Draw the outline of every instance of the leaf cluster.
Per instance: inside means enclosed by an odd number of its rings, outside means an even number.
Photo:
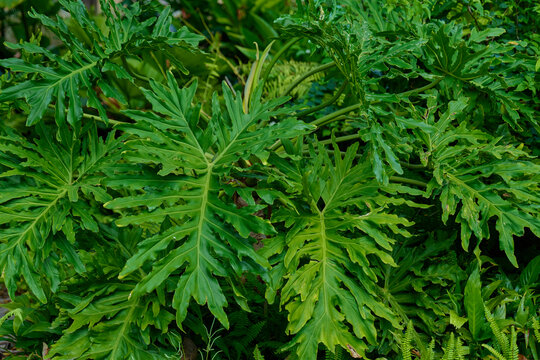
[[[27,13],[47,30],[22,42],[5,44],[20,55],[0,61],[3,73],[0,83],[0,135],[0,269],[14,318],[0,321],[0,336],[31,352],[44,351],[53,359],[151,359],[196,357],[211,359],[272,358],[307,359],[393,356],[435,358],[442,354],[445,360],[491,355],[510,360],[523,353],[537,360],[540,211],[538,146],[537,45],[533,34],[526,32],[530,45],[513,41],[509,23],[479,24],[482,5],[467,5],[470,18],[458,16],[457,2],[412,2],[406,7],[399,1],[297,1],[295,6],[260,2],[248,13],[242,0],[228,0],[201,10],[188,0],[184,5],[100,0],[101,14],[92,14],[81,1],[59,0],[68,17]],[[249,41],[281,36],[261,51]],[[62,44],[57,47],[46,46],[49,35]],[[271,8],[265,19],[256,13]],[[269,22],[282,11],[273,28]]]

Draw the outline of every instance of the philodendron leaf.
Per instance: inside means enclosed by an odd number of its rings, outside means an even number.
[[[136,136],[130,143],[131,151],[126,153],[126,159],[161,167],[153,175],[135,176],[132,181],[122,176],[118,182],[112,179],[108,186],[138,188],[142,194],[114,199],[105,207],[127,214],[117,224],[122,225],[150,223],[160,224],[168,217],[175,225],[140,242],[138,252],[130,257],[120,275],[121,279],[152,261],[152,270],[134,289],[133,296],[138,296],[154,290],[171,276],[177,284],[173,300],[178,326],[185,319],[191,298],[201,305],[206,304],[224,326],[228,327],[228,320],[224,309],[228,303],[219,281],[220,278],[236,279],[245,269],[262,274],[269,266],[268,261],[253,249],[253,234],[274,234],[274,229],[269,222],[252,214],[261,208],[257,206],[237,207],[232,200],[222,196],[222,191],[234,193],[232,185],[223,180],[232,170],[232,164],[241,159],[247,159],[253,156],[264,158],[268,156],[265,149],[277,140],[302,134],[311,127],[291,118],[260,128],[253,126],[283,113],[275,108],[287,100],[282,98],[262,104],[260,88],[252,94],[248,110],[245,114],[240,93],[233,94],[227,86],[222,86],[227,112],[222,112],[215,95],[213,103],[213,116],[209,122],[199,121],[200,107],[194,103],[196,82],[188,88],[180,88],[170,73],[167,86],[151,81],[152,90],[142,89],[155,112],[127,111],[126,114],[135,120],[135,124],[122,126],[123,130]],[[136,166],[126,170],[131,173],[143,175]],[[128,215],[132,208],[141,208],[136,214]],[[153,198],[152,202],[147,202],[146,198]]]
[[[494,137],[480,129],[469,129],[463,121],[469,98],[462,97],[455,101],[451,101],[446,111],[437,119],[433,114],[424,121],[438,129],[437,134],[432,134],[421,128],[414,129],[424,146],[429,150],[430,158],[426,159],[433,165],[433,177],[428,186],[428,194],[436,194],[441,201],[443,223],[453,214],[457,222],[461,224],[461,240],[463,248],[468,251],[473,234],[479,241],[490,237],[489,220],[494,219],[500,247],[514,266],[518,266],[517,259],[514,253],[514,237],[523,236],[527,227],[536,235],[540,237],[540,220],[538,188],[540,169],[538,164],[530,160],[530,155],[519,146],[505,143],[501,137]],[[460,119],[459,125],[455,119]]]
[[[126,56],[134,56],[155,50],[167,55],[178,68],[186,71],[181,62],[172,56],[172,46],[181,47],[193,52],[202,37],[188,31],[186,27],[171,32],[171,11],[167,6],[158,17],[146,19],[138,2],[125,7],[111,0],[101,0],[101,8],[106,16],[107,31],[103,31],[94,21],[81,1],[60,0],[60,4],[73,15],[70,20],[78,24],[84,31],[86,38],[79,39],[59,16],[56,21],[33,10],[30,15],[38,20],[70,48],[70,58],[62,57],[33,43],[7,44],[13,50],[23,50],[43,57],[39,64],[30,63],[26,60],[13,58],[0,61],[0,65],[16,72],[37,75],[30,79],[0,91],[0,102],[24,97],[30,106],[30,111],[26,123],[30,126],[40,121],[50,104],[54,102],[56,110],[57,122],[62,123],[66,118],[71,125],[81,120],[83,113],[82,92],[89,99],[85,105],[96,109],[104,120],[109,119],[99,97],[98,87],[109,96],[113,96],[119,101],[125,102],[121,93],[113,86],[107,72],[114,73],[117,78],[124,78],[134,81],[126,61],[124,69],[117,64],[120,57],[126,60]],[[42,66],[43,61],[51,62],[47,67]]]
[[[268,247],[279,251],[285,246],[284,268],[276,267],[276,271],[282,272],[284,284],[281,293],[281,302],[289,314],[288,331],[295,335],[288,348],[294,347],[299,358],[308,360],[316,359],[318,346],[321,342],[333,353],[337,347],[363,355],[368,346],[377,342],[376,318],[384,318],[397,326],[396,320],[390,309],[377,297],[377,272],[373,266],[377,259],[392,266],[396,266],[388,251],[394,241],[392,234],[409,235],[400,227],[412,225],[405,219],[389,213],[384,204],[384,191],[372,174],[369,163],[353,164],[357,146],[350,146],[342,158],[336,145],[333,162],[325,149],[320,146],[318,156],[310,161],[299,161],[292,164],[285,164],[279,158],[271,158],[279,169],[288,175],[282,181],[293,193],[295,206],[281,211],[274,216],[274,221],[283,221],[288,230],[269,241]],[[297,187],[304,187],[298,195]],[[351,213],[346,209],[357,209]]]
[[[474,340],[477,341],[481,339],[482,331],[485,325],[484,304],[482,297],[482,291],[481,293],[482,286],[480,278],[479,267],[476,267],[474,271],[471,274],[466,284],[464,295],[464,304],[467,315],[469,327],[469,330]]]
[[[115,360],[142,359],[155,360],[162,359],[163,355],[146,345],[144,330],[149,323],[165,331],[175,317],[164,308],[159,306],[158,298],[129,299],[129,286],[109,284],[103,289],[113,293],[94,300],[95,293],[90,295],[90,299],[77,299],[78,303],[83,305],[68,312],[73,321],[71,325],[65,332],[64,336],[52,346],[49,355],[60,360],[76,359]]]
[[[110,200],[111,196],[105,192],[102,182],[121,155],[124,137],[115,138],[114,131],[105,139],[99,138],[95,124],[91,124],[77,134],[78,138],[69,132],[66,124],[59,126],[60,140],[56,139],[51,129],[40,124],[37,128],[38,137],[33,143],[25,140],[14,131],[0,127],[0,162],[6,170],[0,176],[0,267],[9,295],[14,298],[18,279],[23,276],[31,290],[41,302],[46,303],[43,279],[49,281],[51,290],[55,293],[58,283],[58,269],[64,266],[63,259],[80,274],[86,270],[78,255],[74,228],[96,232],[103,217],[96,205]]]

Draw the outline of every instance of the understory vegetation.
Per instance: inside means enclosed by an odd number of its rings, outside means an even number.
[[[0,281],[8,296],[0,314],[0,359],[216,360],[221,359],[446,359],[540,360],[540,125],[539,120],[540,6],[531,0],[361,0],[180,0],[162,1],[0,0]]]

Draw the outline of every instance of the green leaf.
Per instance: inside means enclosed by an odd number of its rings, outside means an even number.
[[[506,30],[502,28],[490,28],[480,31],[479,31],[475,28],[473,28],[471,32],[470,39],[468,39],[472,42],[476,42],[476,43],[484,41],[489,37],[496,37],[501,35],[506,32]]]
[[[460,329],[468,320],[467,318],[461,317],[454,311],[450,311],[450,324],[453,325],[456,329]]]
[[[213,112],[211,120],[206,124],[199,121],[200,106],[193,104],[197,83],[181,90],[170,73],[167,86],[151,81],[152,90],[143,89],[143,93],[158,114],[126,111],[137,123],[121,127],[126,131],[135,135],[153,133],[153,138],[137,138],[130,142],[131,151],[125,154],[127,159],[136,158],[138,162],[159,165],[162,169],[158,174],[175,183],[174,187],[163,181],[156,187],[153,181],[139,179],[134,182],[124,181],[123,185],[141,189],[143,195],[118,198],[105,205],[116,211],[129,211],[130,207],[145,206],[152,211],[142,209],[134,215],[126,216],[117,224],[161,223],[168,217],[178,224],[141,242],[138,252],[128,261],[120,275],[121,279],[153,260],[152,271],[136,286],[133,295],[140,296],[157,288],[176,271],[181,270],[181,275],[177,277],[173,304],[179,326],[185,318],[191,298],[201,305],[206,304],[225,327],[229,324],[224,309],[228,304],[218,279],[226,277],[236,278],[246,269],[263,274],[269,266],[268,261],[254,250],[252,234],[271,234],[275,231],[269,222],[252,215],[259,207],[244,207],[238,210],[229,198],[222,198],[221,191],[234,193],[234,189],[221,178],[230,173],[234,162],[254,156],[264,159],[268,156],[265,149],[277,140],[302,134],[311,127],[292,119],[286,119],[275,124],[258,128],[257,125],[282,114],[283,110],[274,110],[287,99],[282,98],[265,103],[261,102],[261,88],[252,94],[248,113],[244,113],[242,99],[239,93],[235,95],[224,84],[223,89],[227,112],[222,112],[215,95],[212,104]],[[146,197],[155,199],[147,204],[142,201]]]
[[[483,131],[468,129],[464,122],[454,126],[455,119],[461,118],[469,99],[462,97],[455,101],[450,102],[447,109],[436,122],[434,115],[430,119],[430,123],[438,129],[437,133],[425,132],[420,128],[414,131],[421,131],[424,146],[428,149],[431,157],[428,161],[434,165],[433,177],[428,186],[428,194],[434,193],[439,196],[443,212],[442,217],[444,223],[454,214],[457,222],[461,224],[461,240],[463,248],[468,250],[470,238],[474,235],[479,240],[489,238],[488,219],[496,218],[495,228],[499,234],[500,247],[514,266],[518,266],[514,251],[514,237],[523,235],[526,227],[536,235],[540,234],[540,224],[538,206],[540,199],[536,194],[540,167],[536,164],[526,160],[530,157],[526,152],[512,144],[503,144],[501,138],[495,138]]]
[[[74,320],[72,324],[67,330],[64,336],[52,346],[49,355],[59,359],[69,359],[75,356],[79,359],[105,359],[116,360],[139,359],[161,359],[163,355],[152,351],[145,345],[143,332],[144,324],[141,318],[146,318],[145,309],[149,306],[148,299],[144,302],[134,299],[128,300],[129,292],[117,290],[112,294],[90,302],[84,308],[70,311],[70,317]],[[162,322],[159,326],[164,329],[175,317],[164,309],[159,309],[157,314],[153,315],[152,324]],[[110,290],[115,288],[110,286]]]
[[[171,21],[170,8],[165,8],[156,21],[152,18],[145,20],[138,3],[129,7],[124,7],[110,0],[103,1],[101,7],[106,16],[107,32],[102,31],[90,16],[83,2],[63,0],[59,2],[72,14],[72,18],[84,31],[85,38],[79,39],[59,16],[56,21],[33,10],[28,14],[38,20],[61,40],[71,50],[70,58],[59,56],[33,43],[7,44],[13,50],[23,50],[44,56],[39,65],[15,58],[0,60],[0,65],[16,72],[33,75],[32,79],[3,90],[0,94],[0,102],[21,98],[25,98],[30,106],[30,111],[26,123],[28,127],[40,121],[50,104],[54,101],[58,120],[63,121],[64,113],[67,107],[67,120],[71,125],[80,121],[84,112],[81,100],[82,92],[88,99],[87,106],[95,108],[106,122],[108,117],[95,90],[98,83],[105,91],[115,89],[105,71],[112,70],[120,78],[132,78],[128,74],[115,63],[119,57],[133,56],[150,51],[157,50],[169,57],[178,68],[185,70],[181,62],[172,56],[171,46],[183,47],[193,52],[202,37],[191,33],[184,27],[174,33],[170,29]],[[40,65],[43,61],[51,62],[47,67]],[[89,38],[92,44],[84,44]],[[117,100],[121,100],[121,96],[116,96]]]
[[[425,46],[426,54],[430,54],[430,60],[433,61],[433,68],[438,71],[462,81],[469,81],[486,74],[491,61],[477,61],[490,50],[486,47],[476,52],[470,50],[464,41],[456,42],[451,34],[453,25],[441,25],[438,30],[433,32],[429,41]]]
[[[383,184],[388,185],[389,178],[382,159],[385,158],[386,162],[390,166],[392,170],[399,174],[403,174],[403,170],[396,155],[392,149],[387,143],[383,137],[384,130],[380,125],[375,123],[370,128],[368,133],[362,137],[363,139],[371,144],[371,158],[373,171],[376,176],[377,180]]]
[[[96,208],[92,209],[88,202],[98,200],[109,200],[100,183],[103,175],[108,173],[121,155],[123,137],[115,138],[114,133],[110,133],[106,140],[98,137],[96,128],[94,123],[79,134],[83,141],[75,140],[75,136],[65,137],[65,124],[60,129],[61,139],[57,140],[48,127],[40,126],[36,129],[39,136],[33,144],[7,128],[0,129],[0,140],[4,144],[0,150],[0,161],[7,169],[0,178],[0,226],[0,269],[4,270],[10,296],[14,297],[16,279],[23,275],[31,290],[42,303],[47,302],[41,279],[46,278],[51,285],[51,289],[55,291],[58,284],[58,272],[54,269],[61,266],[56,253],[81,273],[86,270],[75,249],[74,224],[81,227],[97,232],[97,221],[102,221],[102,216]],[[46,264],[51,271],[43,271],[40,264]],[[76,192],[80,186],[83,190],[80,196]]]
[[[273,240],[286,243],[284,285],[281,291],[281,302],[289,314],[288,331],[296,335],[286,348],[295,347],[299,359],[316,359],[318,344],[322,343],[334,353],[337,345],[362,355],[369,344],[375,344],[377,340],[375,317],[384,318],[397,325],[394,315],[377,296],[377,273],[372,263],[377,258],[383,262],[395,266],[393,259],[384,249],[389,249],[394,241],[389,234],[402,232],[397,226],[407,226],[411,224],[406,220],[385,212],[383,208],[377,208],[375,199],[381,196],[378,192],[379,186],[376,180],[372,178],[369,164],[352,165],[357,146],[350,146],[342,158],[336,150],[336,158],[332,162],[327,152],[320,145],[318,157],[309,162],[296,162],[293,171],[286,169],[287,183],[301,178],[302,192],[295,197],[296,209],[304,209],[298,214],[294,208],[283,209],[273,217],[275,221],[284,221],[289,230]],[[347,213],[348,208],[358,208],[358,214]]]
[[[537,283],[540,275],[540,255],[532,259],[528,264],[522,271],[519,278],[520,282],[523,286],[534,286],[535,283]]]
[[[469,330],[474,340],[477,341],[481,339],[482,331],[486,323],[484,315],[484,304],[481,291],[482,287],[480,278],[479,267],[476,267],[467,281],[464,293],[464,304],[469,324]]]

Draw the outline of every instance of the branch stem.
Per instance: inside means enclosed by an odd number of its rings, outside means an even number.
[[[352,135],[348,135],[337,137],[334,140],[330,139],[319,141],[319,143],[327,145],[328,144],[332,144],[333,142],[337,143],[347,141],[356,139],[361,138],[361,135],[359,134],[350,134]]]
[[[357,109],[361,107],[361,103],[358,103],[339,110],[327,115],[315,120],[309,124],[315,125],[319,127],[335,120],[335,118]]]
[[[83,111],[83,118],[91,119],[92,120],[96,120],[104,122],[106,122],[106,121],[99,116],[94,115],[85,113]],[[112,119],[111,120],[109,117],[108,122],[109,123],[113,125],[122,124],[128,124],[128,122],[125,122]]]
[[[102,122],[106,123],[106,121],[99,116],[94,115],[86,113],[83,112],[82,117],[85,118],[92,120],[102,121]],[[130,122],[126,122],[112,119],[108,118],[108,123],[113,125],[122,124],[127,124]],[[49,108],[55,109],[55,106],[51,104],[49,104]],[[66,109],[65,111],[67,112],[68,110]]]
[[[404,167],[411,169],[426,169],[426,166],[425,166],[421,164],[412,164],[405,162],[401,161],[398,163]]]

